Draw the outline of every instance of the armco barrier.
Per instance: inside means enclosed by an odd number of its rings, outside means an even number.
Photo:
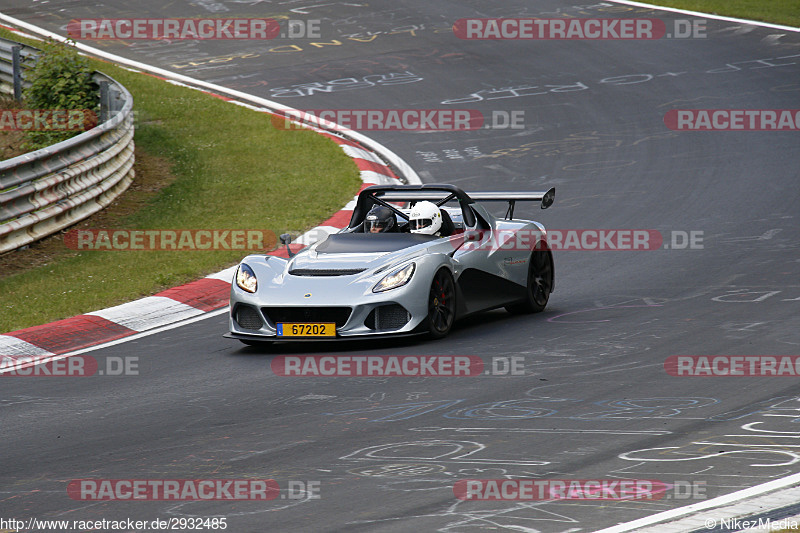
[[[89,216],[105,207],[128,188],[134,177],[134,129],[133,98],[125,88],[110,77],[98,72],[93,77],[101,88],[101,124],[75,137],[43,149],[0,162],[0,253],[13,250],[59,231]],[[18,54],[24,70],[35,60],[37,49],[0,38],[0,92],[14,95],[13,47],[21,46]]]

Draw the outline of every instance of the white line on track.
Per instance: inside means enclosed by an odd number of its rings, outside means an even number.
[[[628,0],[606,0],[611,2],[638,7],[648,8],[699,17],[743,24],[754,25],[767,28],[795,32],[800,32],[800,28],[758,21],[749,20],[706,13],[675,8],[656,5]]]
[[[706,511],[778,490],[800,483],[800,473],[789,476],[698,503],[666,511],[640,519],[596,531],[594,533],[625,533],[637,530],[644,527],[679,518],[702,511]],[[664,525],[664,531],[672,531],[668,525]],[[761,509],[760,512],[767,512],[769,509]],[[738,516],[734,512],[730,518]],[[714,516],[719,520],[722,516]],[[703,527],[701,523],[698,529]]]

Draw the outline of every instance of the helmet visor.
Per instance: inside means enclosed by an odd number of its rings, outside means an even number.
[[[415,231],[423,229],[428,227],[433,224],[433,220],[429,218],[424,219],[413,219],[409,221],[409,227],[411,231]]]
[[[388,220],[384,220],[377,218],[371,219],[366,219],[367,232],[381,232],[385,230],[388,226]]]

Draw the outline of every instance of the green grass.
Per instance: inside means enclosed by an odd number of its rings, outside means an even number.
[[[735,17],[751,20],[768,22],[796,27],[800,27],[800,1],[796,0],[656,0],[649,3],[719,15]]]
[[[148,205],[114,224],[121,228],[268,229],[277,234],[286,231],[304,231],[318,224],[344,205],[357,192],[361,183],[356,166],[333,141],[310,131],[284,131],[273,129],[268,115],[234,105],[194,90],[175,86],[146,75],[130,72],[107,63],[95,62],[93,67],[115,78],[133,94],[138,125],[134,141],[149,154],[166,158],[176,179],[154,197]],[[85,251],[0,279],[0,332],[6,332],[120,304],[192,280],[236,263],[247,251]],[[0,31],[0,35],[20,41],[17,36]]]

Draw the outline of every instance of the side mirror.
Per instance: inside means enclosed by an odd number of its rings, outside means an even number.
[[[289,233],[284,233],[279,236],[280,242],[286,246],[287,253],[289,258],[293,257],[295,254],[291,249],[289,245],[293,239]]]

